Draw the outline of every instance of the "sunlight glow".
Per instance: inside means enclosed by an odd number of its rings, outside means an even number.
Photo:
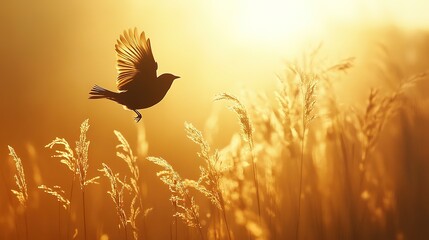
[[[313,35],[318,33],[321,29],[320,16],[314,7],[311,0],[296,1],[294,0],[270,0],[266,1],[258,0],[251,0],[243,4],[243,8],[237,16],[236,21],[236,30],[237,34],[247,39],[251,39],[254,41],[259,41],[270,44],[276,41],[283,41],[287,39],[297,40],[297,38],[300,38],[305,35]]]
[[[314,0],[304,0],[300,1],[292,0],[239,0],[239,8],[235,9],[235,15],[232,20],[233,28],[233,33],[240,42],[244,42],[262,44],[269,44],[277,47],[286,41],[289,45],[300,42],[305,39],[317,39],[322,40],[327,31],[336,25],[341,25],[341,23],[346,23],[369,25],[374,25],[395,23],[407,28],[428,28],[429,15],[422,13],[428,6],[428,2],[422,1],[409,2],[401,0],[387,2],[383,1],[355,0],[326,0],[322,1]]]

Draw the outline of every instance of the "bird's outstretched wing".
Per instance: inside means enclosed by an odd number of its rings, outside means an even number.
[[[151,48],[150,39],[146,39],[144,31],[140,34],[138,33],[137,28],[127,30],[120,36],[115,47],[117,54],[117,62],[118,76],[116,81],[118,90],[122,91],[127,90],[144,85],[144,81],[151,81],[156,79],[157,62],[155,62]]]

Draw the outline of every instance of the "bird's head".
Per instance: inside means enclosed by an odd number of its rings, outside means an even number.
[[[163,74],[158,77],[160,81],[167,83],[171,83],[170,84],[176,79],[180,78],[179,76],[175,76],[175,75],[168,73],[164,73],[166,74]]]

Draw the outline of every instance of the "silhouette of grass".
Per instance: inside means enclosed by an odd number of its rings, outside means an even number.
[[[429,195],[425,188],[429,180],[423,172],[429,168],[424,158],[428,152],[422,146],[425,133],[418,124],[427,126],[427,110],[422,110],[416,100],[410,101],[410,93],[428,74],[424,73],[398,80],[396,87],[390,93],[380,88],[370,88],[365,106],[343,104],[335,87],[335,79],[340,78],[354,65],[354,58],[347,58],[331,65],[317,59],[321,49],[317,48],[296,61],[288,64],[274,93],[248,95],[244,102],[232,94],[223,93],[216,96],[215,101],[224,100],[239,119],[240,130],[233,134],[230,142],[224,146],[215,146],[216,141],[207,141],[209,133],[204,133],[186,121],[184,126],[186,136],[200,148],[197,152],[198,159],[190,167],[198,168],[198,175],[188,178],[169,163],[181,162],[174,159],[168,161],[161,157],[147,157],[147,161],[161,168],[156,175],[169,189],[169,198],[162,198],[166,202],[171,201],[173,211],[170,227],[170,238],[175,239],[320,239],[418,239],[429,234],[424,226],[417,223],[429,219],[429,214],[424,206]],[[142,184],[147,176],[140,169],[138,159],[130,144],[121,132],[114,130],[118,142],[115,161],[127,167],[125,172],[118,171],[104,162],[98,167],[106,177],[101,185],[109,185],[108,192],[95,200],[104,202],[109,196],[113,203],[110,210],[116,212],[121,239],[136,239],[156,239],[163,235],[155,231],[146,232],[146,217],[151,210],[160,213],[167,210],[156,207],[145,209],[144,204],[149,206]],[[94,203],[85,199],[85,189],[88,184],[97,182],[98,176],[88,180],[89,159],[88,154],[90,142],[87,138],[90,122],[86,120],[81,124],[79,138],[73,148],[65,138],[56,138],[45,147],[55,149],[54,157],[59,159],[73,175],[70,193],[63,191],[64,187],[37,184],[39,189],[55,198],[58,204],[58,238],[61,238],[61,206],[68,212],[67,239],[80,237],[89,239],[99,231],[110,238],[110,232],[105,232],[103,223],[109,219],[100,219],[100,223],[88,222],[87,216],[96,213],[89,205]],[[25,230],[28,240],[28,209],[32,207],[33,199],[32,189],[27,184],[22,163],[13,148],[8,147],[17,171],[14,176],[16,187],[11,191],[16,197],[25,216]],[[75,180],[79,183],[82,195],[82,224],[82,236],[76,231],[71,237],[73,195]],[[146,156],[147,142],[140,143],[142,148]],[[183,222],[184,226],[179,225],[179,219]]]

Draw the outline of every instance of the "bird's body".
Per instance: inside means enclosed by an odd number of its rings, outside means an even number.
[[[144,31],[140,35],[135,28],[134,30],[125,31],[120,37],[115,47],[118,58],[118,78],[116,82],[119,92],[113,92],[96,85],[91,90],[89,99],[100,99],[105,98],[116,102],[135,112],[138,116],[134,119],[138,122],[141,118],[141,114],[136,110],[148,108],[158,103],[163,99],[170,88],[173,81],[179,77],[169,73],[163,74],[157,77],[156,71],[157,69],[157,64],[154,59],[151,48],[150,40],[145,38]]]

